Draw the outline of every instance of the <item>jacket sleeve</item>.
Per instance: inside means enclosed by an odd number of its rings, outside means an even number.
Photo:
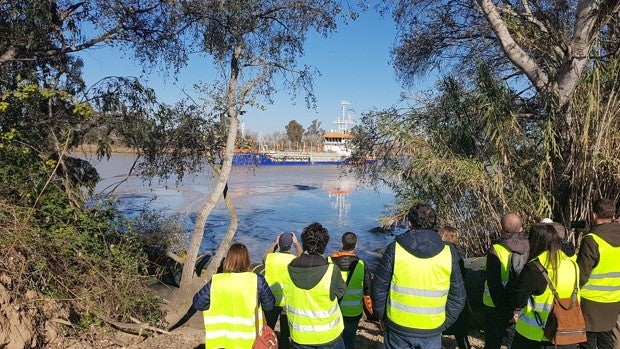
[[[193,299],[192,307],[197,310],[201,311],[208,310],[210,306],[210,295],[211,281],[209,281],[201,290],[196,293]]]
[[[345,282],[342,277],[340,270],[335,264],[334,266],[331,278],[330,293],[330,300],[339,299],[344,296],[347,286]]]
[[[509,316],[512,316],[512,312],[510,309],[510,303],[506,296],[505,288],[501,280],[501,263],[497,255],[490,251],[487,256],[486,278],[490,294],[496,309],[504,313],[510,313]]]
[[[384,318],[385,314],[387,298],[392,277],[394,264],[394,260],[395,246],[396,242],[393,242],[388,245],[382,257],[377,266],[373,279],[371,289],[371,295],[374,313],[380,321]]]
[[[463,278],[460,267],[460,261],[461,259],[460,255],[454,246],[450,245],[452,256],[452,267],[450,285],[446,306],[446,319],[443,326],[444,331],[455,322],[465,306],[466,294]]]
[[[275,305],[275,300],[274,296],[265,279],[263,275],[257,275],[258,295],[262,309],[265,311],[269,311],[273,309]]]
[[[533,269],[532,263],[527,263],[519,277],[508,282],[507,286],[512,302],[512,308],[516,309],[525,307],[530,296],[543,294],[547,287],[546,281],[543,275],[538,271]]]
[[[365,262],[364,265],[364,272],[363,291],[363,295],[370,295],[371,293],[372,274],[369,269]]]
[[[588,281],[593,268],[597,265],[600,258],[600,254],[598,249],[598,245],[595,241],[591,236],[585,236],[582,240],[581,244],[577,258],[577,263],[579,267],[580,271],[580,286],[582,286]]]

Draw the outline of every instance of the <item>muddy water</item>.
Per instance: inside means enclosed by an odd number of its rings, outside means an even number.
[[[259,168],[234,167],[229,183],[229,190],[238,213],[240,222],[234,241],[245,243],[249,248],[253,262],[258,262],[265,251],[279,233],[285,231],[295,231],[299,239],[302,228],[315,221],[321,223],[328,229],[330,236],[327,252],[336,251],[340,246],[340,237],[344,232],[353,231],[358,235],[358,254],[372,266],[376,263],[376,253],[372,252],[393,240],[391,235],[373,233],[372,229],[378,226],[377,218],[388,213],[386,207],[394,203],[394,194],[386,187],[372,188],[363,185],[352,175],[343,175],[337,166],[266,166]],[[187,175],[178,186],[172,181],[159,184],[156,178],[150,185],[135,176],[120,184],[114,193],[121,197],[120,209],[128,215],[138,214],[146,206],[170,214],[178,214],[188,232],[192,231],[197,211],[201,208],[215,182],[213,175],[208,172]],[[92,160],[103,178],[97,188],[98,192],[113,185],[125,177],[133,161],[132,155],[117,154],[107,161]],[[217,243],[228,227],[229,219],[224,204],[220,201],[208,220],[201,249],[202,253],[213,252],[217,247]]]

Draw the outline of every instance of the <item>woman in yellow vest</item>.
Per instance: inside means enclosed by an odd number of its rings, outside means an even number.
[[[570,297],[574,289],[575,283],[578,279],[579,271],[578,265],[562,251],[562,241],[555,228],[549,224],[535,224],[529,232],[530,252],[531,259],[524,267],[519,280],[509,280],[508,288],[513,295],[514,304],[521,309],[516,324],[516,332],[511,349],[530,349],[543,348],[547,346],[554,347],[544,335],[544,329],[553,301],[553,295],[545,279],[538,266],[538,262],[543,266],[561,298]],[[558,346],[556,348],[576,348],[578,345]]]
[[[258,327],[262,329],[263,323],[262,310],[270,310],[274,307],[275,299],[263,276],[250,272],[250,260],[248,251],[245,245],[236,242],[230,248],[222,266],[222,273],[215,274],[212,278],[193,298],[193,308],[203,311],[205,331],[205,349],[223,348],[228,349],[250,349],[256,336],[255,331],[255,313],[258,305]],[[260,299],[260,306],[256,303]]]

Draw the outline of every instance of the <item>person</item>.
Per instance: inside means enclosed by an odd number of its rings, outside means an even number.
[[[251,349],[256,335],[256,312],[258,312],[258,328],[262,328],[263,322],[262,310],[268,311],[274,308],[275,299],[264,278],[250,271],[250,259],[247,247],[240,243],[234,243],[230,247],[222,265],[222,272],[214,274],[212,278],[193,298],[192,308],[203,312],[205,331],[205,348],[228,348]]]
[[[554,285],[560,298],[570,298],[578,281],[579,266],[563,252],[561,246],[561,239],[553,225],[537,223],[533,225],[529,233],[528,238],[530,245],[530,260],[524,267],[519,277],[508,280],[507,288],[512,296],[513,309],[521,309],[516,324],[516,329],[511,348],[516,349],[530,349],[543,348],[547,346],[554,347],[544,335],[544,329],[553,302],[554,296],[541,270],[543,268]],[[576,345],[558,345],[557,348],[576,348]]]
[[[338,268],[327,260],[323,255],[329,239],[328,231],[319,223],[315,222],[305,227],[301,235],[303,251],[300,257],[293,259],[288,266],[282,283],[285,308],[290,330],[291,343],[293,348],[344,349],[344,343],[341,335],[344,327],[342,315],[339,310],[338,299],[344,296],[346,289],[346,285]]]
[[[284,311],[284,305],[282,285],[283,274],[287,273],[287,267],[290,262],[301,254],[302,250],[295,234],[291,233],[282,233],[277,236],[273,244],[267,250],[263,256],[263,261],[265,269],[265,278],[275,298],[275,305],[274,309],[264,312],[268,326],[274,328],[279,319],[280,329],[278,335],[278,345],[280,349],[289,349],[289,338],[290,334],[286,314]],[[296,247],[297,255],[292,254],[291,249],[292,245]]]
[[[410,209],[407,216],[410,229],[406,232],[397,236],[387,247],[377,266],[371,288],[374,312],[384,322],[385,330],[384,342],[385,348],[412,348],[441,349],[441,333],[454,323],[465,306],[465,289],[459,265],[459,256],[455,247],[442,241],[437,231],[437,218],[434,210],[429,205],[417,204]]]
[[[483,267],[486,271],[486,279],[483,296],[485,328],[484,335],[486,349],[500,349],[504,341],[510,349],[515,330],[514,309],[511,308],[511,301],[506,291],[505,286],[511,278],[517,277],[528,260],[529,250],[529,245],[527,237],[522,228],[522,220],[518,214],[510,212],[503,215],[500,221],[499,238],[493,243],[486,256],[486,262]]]
[[[347,286],[344,296],[340,299],[339,303],[344,322],[344,328],[342,336],[344,343],[346,349],[353,349],[355,346],[355,339],[358,325],[363,313],[363,296],[370,296],[370,288],[371,276],[364,262],[359,258],[355,252],[357,241],[357,236],[352,232],[345,232],[342,236],[341,240],[342,244],[342,249],[331,254],[328,259],[337,266],[341,270],[342,276]]]
[[[593,203],[593,218],[594,226],[591,232],[585,235],[582,239],[577,259],[581,272],[581,305],[586,323],[587,342],[582,344],[581,348],[613,349],[615,340],[613,334],[613,330],[616,324],[620,310],[620,223],[612,222],[615,212],[615,203],[609,199],[600,199]]]

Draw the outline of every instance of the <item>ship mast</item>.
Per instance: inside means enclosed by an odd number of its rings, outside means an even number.
[[[348,133],[349,131],[349,127],[353,122],[352,118],[350,113],[347,112],[347,106],[351,104],[351,103],[345,100],[341,100],[342,111],[342,115],[334,122],[338,127],[338,132],[341,133]]]

